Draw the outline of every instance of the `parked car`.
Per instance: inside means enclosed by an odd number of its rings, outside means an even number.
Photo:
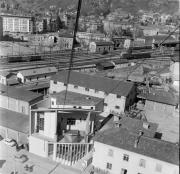
[[[14,146],[16,145],[16,141],[12,139],[8,138],[6,138],[1,141],[3,142],[9,146],[13,147]]]

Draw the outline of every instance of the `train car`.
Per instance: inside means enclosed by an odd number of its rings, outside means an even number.
[[[7,59],[8,63],[11,63],[22,62],[23,60],[21,56],[8,56]]]
[[[139,53],[122,53],[121,56],[122,59],[129,59],[127,60],[136,59],[151,58],[151,52],[143,52]]]
[[[40,55],[32,55],[30,56],[28,61],[41,61],[42,60],[42,56]]]

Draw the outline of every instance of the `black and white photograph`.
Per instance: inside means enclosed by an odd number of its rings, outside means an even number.
[[[180,25],[180,0],[0,0],[0,174],[179,174],[179,99]]]

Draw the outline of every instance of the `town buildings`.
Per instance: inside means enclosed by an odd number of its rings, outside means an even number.
[[[135,99],[136,93],[136,89],[134,83],[109,79],[109,78],[102,77],[90,75],[72,71],[70,77],[68,87],[68,91],[74,92],[87,95],[104,99],[104,111],[108,113],[110,112],[114,112],[119,113],[123,112],[131,105],[132,105]],[[50,81],[50,87],[49,92],[52,93],[57,93],[65,90],[67,85],[67,76],[68,72],[66,71],[60,71],[57,75],[53,76],[51,80]]]
[[[99,133],[95,136],[94,141],[94,150],[93,159],[92,163],[94,167],[94,171],[98,173],[99,172],[118,174],[140,174],[145,173],[150,174],[154,173],[173,174],[179,174],[179,149],[178,145],[168,142],[156,139],[143,135],[143,132],[140,131],[138,134],[131,132],[124,128],[115,128],[113,129],[109,129]]]

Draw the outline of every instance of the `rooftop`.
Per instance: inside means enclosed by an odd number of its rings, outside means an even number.
[[[114,80],[104,77],[100,77],[95,75],[91,75],[85,74],[78,72],[72,71],[70,75],[69,83],[75,85],[81,86],[87,88],[94,89],[98,91],[102,91],[109,94],[109,93],[116,94],[123,96],[127,96],[131,90],[134,86],[134,83],[130,82]],[[68,71],[61,71],[52,77],[52,80],[57,81],[64,82],[62,83],[67,83],[67,79]]]
[[[144,93],[138,95],[139,98],[143,98],[147,100],[156,102],[170,105],[176,106],[178,102],[178,100],[177,99],[173,93],[162,90],[152,90],[154,89],[150,90],[150,92]]]
[[[6,77],[12,74],[14,74],[8,71],[0,71],[0,75]]]
[[[173,143],[168,142],[157,139],[144,136],[144,135],[140,137],[137,147],[134,147],[135,142],[138,138],[138,134],[132,133],[127,130],[128,129],[122,128],[112,128],[114,129],[109,129],[102,132],[97,133],[97,134],[94,139],[95,141],[112,146],[130,151],[136,153],[153,158],[159,160],[163,161],[177,165],[179,165],[179,146]]]
[[[73,92],[69,92],[68,90],[66,98],[66,106],[67,104],[70,105],[87,106],[94,106],[99,103],[99,102],[103,100],[100,98],[90,96],[77,93]],[[58,105],[60,105],[64,104],[65,92],[66,91],[62,91],[62,92],[50,95],[53,97],[51,98],[55,98],[58,100],[56,101]]]
[[[30,102],[38,98],[44,96],[41,94],[39,94],[25,90],[21,89],[18,89],[14,87],[11,87],[0,84],[0,95],[3,96],[8,96],[12,98],[28,102]]]
[[[43,67],[45,68],[40,68],[32,69],[22,70],[18,72],[20,73],[24,76],[33,76],[42,74],[55,73],[57,72],[57,69],[54,67]]]
[[[1,126],[9,128],[20,132],[28,134],[29,124],[29,117],[26,115],[16,112],[1,108],[0,109],[0,124]]]
[[[118,123],[120,128],[126,128],[128,131],[133,132],[138,134],[140,130],[144,133],[142,134],[149,137],[152,137],[152,139],[155,135],[156,130],[157,132],[158,124],[156,123],[148,122],[144,122],[144,121],[128,117],[124,116],[122,117],[121,117],[119,121],[114,121],[114,117],[111,118],[101,129],[101,131],[109,129],[115,128],[115,124],[117,124]],[[143,126],[146,125],[147,127]]]

